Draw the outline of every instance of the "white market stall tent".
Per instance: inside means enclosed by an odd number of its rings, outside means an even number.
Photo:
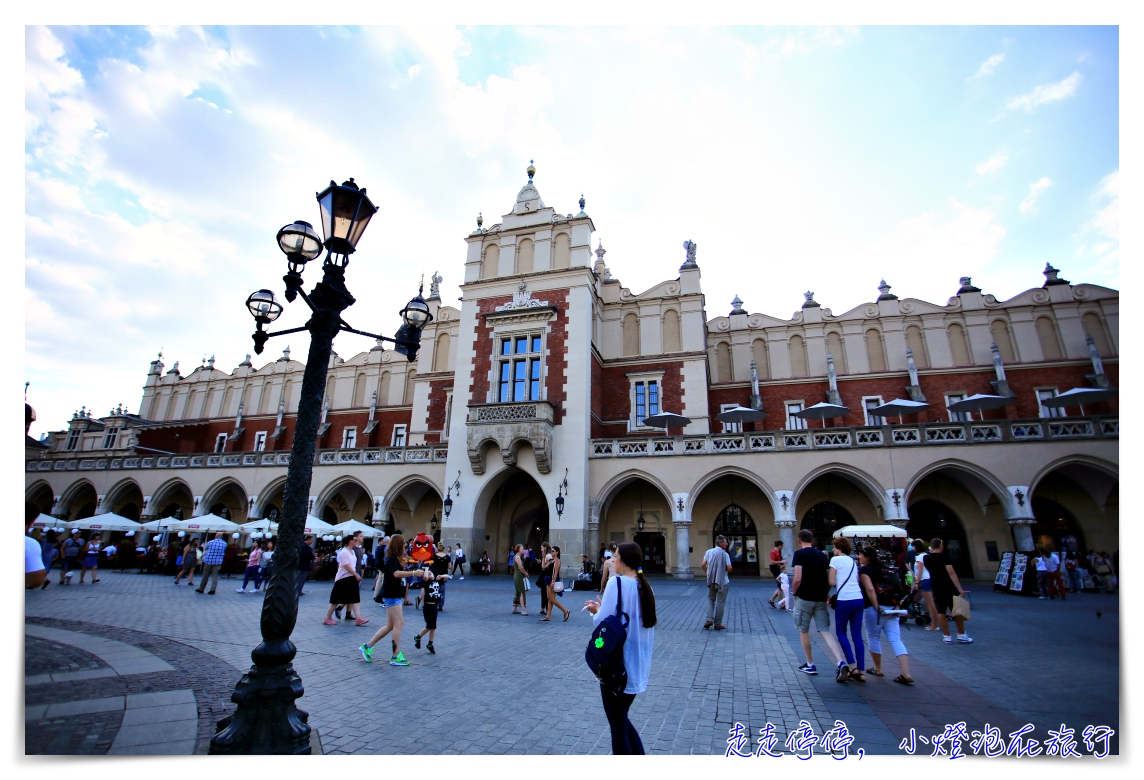
[[[264,534],[268,532],[277,534],[279,524],[266,519],[261,519],[240,525],[238,529],[239,533],[251,533],[258,532]]]
[[[331,532],[342,536],[351,535],[358,531],[362,532],[364,537],[369,538],[379,538],[384,535],[381,529],[372,527],[356,520],[350,520],[334,526],[333,525]]]
[[[306,517],[304,532],[306,533],[320,535],[334,533],[335,526],[330,524],[312,514]]]
[[[138,531],[142,528],[141,524],[124,517],[111,513],[106,513],[66,523],[68,529],[76,528],[83,530],[96,532],[117,531]]]
[[[45,514],[40,514],[31,527],[43,529],[66,528],[68,525],[67,521]]]
[[[170,521],[163,526],[161,530],[175,532],[182,531],[190,533],[195,533],[219,531],[224,531],[228,532],[239,531],[241,527],[237,524],[218,516],[212,514],[208,514],[184,520]]]
[[[845,526],[835,531],[833,535],[836,538],[840,537],[853,538],[907,538],[907,530],[888,524],[882,525],[853,525]]]

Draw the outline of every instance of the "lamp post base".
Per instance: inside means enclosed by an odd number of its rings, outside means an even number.
[[[308,713],[296,707],[295,701],[305,693],[302,682],[290,663],[282,666],[263,668],[255,665],[245,674],[232,694],[231,700],[239,706],[233,715],[218,722],[218,731],[211,741],[209,754],[280,754],[311,755],[311,728],[308,724]]]

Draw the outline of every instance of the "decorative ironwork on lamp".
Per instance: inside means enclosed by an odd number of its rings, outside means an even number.
[[[558,518],[562,516],[565,504],[565,496],[568,490],[568,483],[567,479],[568,469],[566,466],[566,472],[565,477],[558,487],[558,495],[555,501],[555,506]]]

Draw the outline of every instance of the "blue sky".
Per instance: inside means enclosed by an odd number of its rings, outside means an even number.
[[[100,415],[121,401],[136,410],[148,363],[160,349],[187,374],[206,355],[228,372],[252,349],[244,297],[261,286],[279,287],[285,264],[273,241],[278,227],[297,218],[317,222],[313,193],[331,179],[357,178],[381,208],[350,264],[348,280],[359,302],[345,317],[354,327],[391,333],[421,274],[442,273],[445,302],[456,302],[467,236],[479,211],[490,225],[510,208],[530,158],[536,160],[538,188],[548,205],[569,213],[583,192],[614,275],[636,292],[677,274],[685,238],[696,241],[709,317],[725,314],[737,294],[751,311],[789,318],[807,289],[837,314],[873,299],[883,275],[897,294],[944,303],[963,274],[1002,300],[1041,283],[1045,261],[1073,281],[1119,287],[1119,47],[1116,27],[787,27],[27,28],[25,38],[25,362],[40,430],[57,429],[83,403]],[[370,346],[365,338],[342,334],[334,347],[344,358]],[[305,321],[297,304],[279,321],[289,328]],[[255,366],[274,359],[285,344],[270,344]],[[289,337],[295,355],[305,354],[305,338]]]

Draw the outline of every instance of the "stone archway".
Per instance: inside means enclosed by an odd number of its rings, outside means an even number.
[[[643,552],[645,573],[668,573],[669,562],[676,562],[676,541],[672,522],[671,495],[655,476],[636,471],[630,471],[609,482],[599,494],[599,541],[603,546],[623,542],[636,542]],[[597,548],[588,554],[597,557],[601,554]],[[677,566],[670,565],[672,572]]]
[[[508,548],[520,543],[529,546],[538,557],[541,542],[550,541],[551,519],[547,497],[536,479],[524,469],[509,466],[503,469],[487,482],[476,500],[473,521],[474,544],[482,534],[486,538],[482,547],[472,547],[474,556],[477,549],[490,550],[490,556],[497,564],[506,562]]]
[[[46,482],[40,481],[29,488],[26,492],[26,500],[36,506],[42,514],[50,515],[55,501],[54,495],[51,486]]]
[[[762,560],[765,553],[781,535],[776,525],[772,500],[773,492],[768,493],[760,485],[757,477],[745,475],[732,470],[724,470],[700,481],[699,493],[690,495],[692,524],[690,561],[692,570],[700,572],[704,553],[713,546],[718,535],[727,536],[730,543],[728,550],[732,557],[733,574],[754,577],[761,576],[766,567]]]
[[[921,538],[928,543],[934,538],[941,538],[954,569],[960,578],[970,578],[974,577],[968,537],[964,526],[957,514],[952,508],[941,502],[931,499],[922,499],[910,505],[909,510],[910,517],[906,529],[910,538]]]

